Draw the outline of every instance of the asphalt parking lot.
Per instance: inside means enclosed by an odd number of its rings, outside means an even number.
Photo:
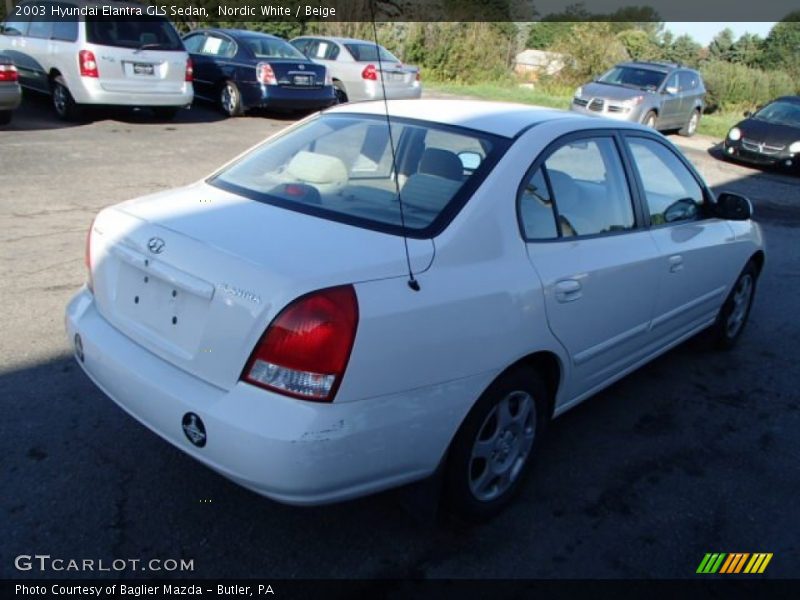
[[[302,509],[282,506],[250,493],[196,463],[128,417],[90,383],[73,360],[63,333],[63,306],[84,280],[84,234],[98,209],[138,195],[195,181],[269,134],[289,124],[293,117],[257,116],[226,121],[201,104],[171,123],[155,122],[147,115],[108,114],[91,123],[64,127],[51,116],[46,100],[31,97],[0,136],[0,270],[3,279],[0,318],[0,387],[4,411],[0,424],[0,577],[52,577],[76,573],[19,572],[13,558],[21,554],[46,554],[67,559],[193,558],[193,577],[337,578],[430,577],[544,578],[692,577],[705,552],[773,552],[765,577],[800,577],[797,494],[800,489],[800,396],[796,370],[800,357],[800,237],[800,179],[748,169],[717,160],[710,139],[677,140],[714,187],[749,194],[766,234],[769,254],[748,328],[736,350],[718,355],[694,340],[686,343],[556,421],[518,501],[493,522],[470,528],[425,516],[413,493],[397,491],[334,506]]]

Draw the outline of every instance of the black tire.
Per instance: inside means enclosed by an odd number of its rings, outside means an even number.
[[[535,370],[524,367],[517,367],[502,375],[483,393],[462,424],[451,445],[444,472],[444,501],[449,511],[467,521],[481,521],[490,518],[505,508],[519,490],[520,485],[529,471],[549,418],[548,403],[549,393],[544,378]],[[507,408],[506,417],[502,419],[503,407]],[[486,458],[479,456],[485,452]]]
[[[80,119],[84,116],[84,111],[80,105],[76,104],[62,77],[59,76],[52,81],[52,101],[54,110],[58,118],[64,121],[76,121]]]
[[[12,111],[0,111],[0,125],[5,125],[9,123],[10,123],[12,116]]]
[[[645,115],[642,121],[642,124],[653,129],[657,129],[656,125],[657,123],[657,113],[651,110]]]
[[[695,109],[690,116],[686,123],[678,132],[679,135],[686,137],[692,137],[696,132],[700,121],[701,115],[699,110]]]
[[[163,121],[170,121],[174,120],[180,111],[182,107],[154,107],[152,111],[156,119]]]
[[[245,111],[242,101],[241,93],[237,85],[232,81],[229,80],[222,83],[219,89],[219,104],[222,111],[227,117],[237,117],[243,115]]]
[[[336,98],[336,104],[340,104],[347,103],[349,100],[344,87],[340,82],[334,82],[334,90]]]
[[[759,272],[754,262],[750,261],[742,271],[720,310],[714,325],[710,328],[711,340],[715,348],[722,350],[728,350],[734,347],[741,335],[747,323],[755,294]],[[749,290],[745,293],[749,285]]]

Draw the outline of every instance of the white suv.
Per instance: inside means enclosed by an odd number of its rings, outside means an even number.
[[[151,107],[160,118],[170,118],[193,101],[192,64],[179,36],[172,24],[164,18],[148,14],[148,6],[126,2],[113,2],[115,9],[125,8],[128,16],[103,16],[102,7],[109,3],[86,0],[60,0],[51,2],[25,2],[19,5],[0,28],[0,46],[17,64],[21,86],[52,95],[54,109],[59,117],[66,120],[78,119],[85,105],[105,105]],[[85,16],[73,16],[82,11],[91,13]]]

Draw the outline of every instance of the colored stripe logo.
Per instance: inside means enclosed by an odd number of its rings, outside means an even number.
[[[773,553],[706,553],[695,573],[702,574],[759,574],[764,573],[767,566],[773,557]]]

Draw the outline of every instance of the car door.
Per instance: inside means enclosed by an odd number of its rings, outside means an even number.
[[[205,32],[191,35],[184,39],[184,43],[192,58],[194,69],[194,83],[196,93],[206,99],[216,100],[220,83],[226,79],[235,79],[235,69],[231,60],[235,55],[237,50],[235,42],[227,36],[213,32]],[[201,40],[195,37],[203,35]]]
[[[621,158],[620,141],[614,133],[592,133],[587,137],[581,136],[564,138],[537,160],[522,186],[518,201],[518,212],[529,258],[543,285],[548,323],[552,331],[569,353],[573,373],[566,395],[573,397],[589,392],[633,365],[647,354],[650,321],[656,294],[658,250],[651,235],[641,224],[641,211],[636,205],[629,185],[630,173]]]
[[[658,126],[663,129],[678,126],[681,119],[681,100],[679,84],[679,78],[677,72],[669,75],[662,89],[662,95],[661,108],[658,121]]]
[[[650,234],[659,251],[658,272],[659,276],[658,289],[651,328],[656,339],[665,344],[682,337],[714,319],[727,293],[728,285],[736,279],[738,264],[725,248],[732,248],[733,234],[729,225],[723,220],[709,216],[708,203],[710,194],[683,158],[661,138],[636,133],[625,136],[650,228]]]
[[[195,95],[207,99],[209,98],[209,74],[207,71],[207,58],[202,55],[202,51],[207,35],[203,32],[198,32],[189,34],[183,38],[184,46],[189,54],[192,61],[193,71],[193,86]]]
[[[34,18],[30,23],[26,36],[19,41],[24,44],[24,53],[26,57],[22,64],[17,66],[23,81],[27,86],[43,92],[49,92],[50,88],[47,67],[49,61],[49,42],[52,32],[54,23]]]

